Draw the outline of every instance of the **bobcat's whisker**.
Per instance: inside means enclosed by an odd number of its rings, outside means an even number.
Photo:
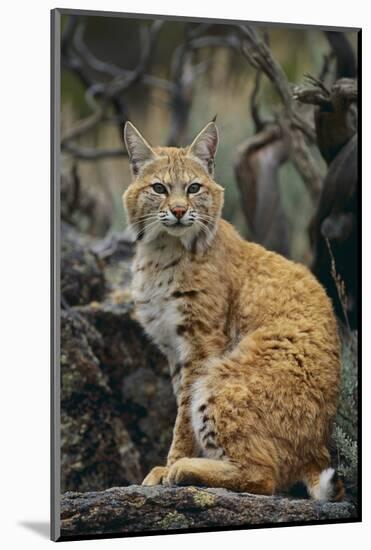
[[[151,214],[146,214],[138,217],[137,220],[137,221],[141,221],[152,217],[154,218],[157,217],[157,213],[149,213]]]
[[[197,218],[200,219],[204,219],[210,221],[214,221],[215,223],[215,217],[209,215],[204,213],[200,214],[201,213],[197,213]]]
[[[137,234],[137,238],[136,236],[137,240],[141,234],[142,236],[147,233],[147,235],[151,233],[156,225],[159,225],[160,222],[156,219],[157,220],[153,221],[147,225],[145,225]]]
[[[195,219],[204,222],[209,226],[210,222],[215,223],[215,218],[202,216],[200,216]]]
[[[204,231],[206,236],[206,238],[212,238],[213,236],[213,234],[207,225],[199,219],[195,222],[198,223],[201,229],[201,231]]]
[[[138,226],[144,225],[143,230],[146,226],[145,222],[152,221],[158,221],[157,216],[150,216],[145,220],[137,221],[130,224],[130,227],[135,231]]]
[[[153,219],[158,219],[157,216],[157,214],[151,214],[138,218],[136,218],[138,219],[130,224],[132,225],[137,225],[146,221]]]
[[[146,232],[145,234],[148,239],[149,237],[149,240],[153,240],[157,235],[156,236],[156,231],[159,226],[160,225],[155,225],[151,227],[150,231]]]
[[[198,216],[200,217],[196,218],[196,221],[199,221],[203,223],[210,229],[209,225],[211,221],[215,223],[215,219],[210,217],[210,219],[207,219],[207,218],[203,216]]]

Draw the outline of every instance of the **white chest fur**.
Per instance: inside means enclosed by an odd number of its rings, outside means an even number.
[[[188,347],[184,338],[177,334],[177,327],[182,324],[183,317],[181,311],[181,300],[173,296],[177,289],[181,273],[180,264],[181,250],[165,249],[151,249],[147,247],[138,251],[137,257],[133,265],[133,276],[132,289],[138,318],[147,333],[169,360],[171,370],[175,369],[175,365],[184,363],[188,354]]]

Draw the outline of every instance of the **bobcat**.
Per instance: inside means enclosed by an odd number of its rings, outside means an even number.
[[[336,411],[340,375],[339,342],[337,324],[330,301],[322,287],[306,268],[252,243],[243,240],[231,225],[222,219],[223,189],[213,178],[215,156],[218,144],[218,129],[211,121],[186,148],[160,147],[153,149],[132,124],[128,121],[123,132],[134,179],[122,197],[131,228],[137,242],[137,250],[133,265],[133,293],[138,318],[147,333],[167,357],[178,409],[171,446],[166,465],[154,467],[143,481],[144,485],[167,484],[208,486],[267,495],[287,489],[298,480],[304,482],[311,497],[318,500],[337,500],[343,497],[343,486],[330,465],[328,442],[331,423]]]

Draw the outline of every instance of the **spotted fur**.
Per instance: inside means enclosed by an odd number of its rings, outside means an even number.
[[[330,302],[324,290],[307,269],[255,244],[244,241],[228,223],[221,219],[224,189],[213,180],[213,167],[219,134],[214,123],[209,123],[188,148],[152,148],[129,122],[124,134],[132,166],[133,180],[124,195],[124,202],[137,247],[133,270],[133,292],[139,320],[148,334],[168,358],[178,407],[173,439],[166,465],[157,467],[143,480],[145,484],[167,483],[207,485],[270,495],[300,480],[305,482],[312,498],[334,500],[341,497],[342,488],[329,466],[328,439],[332,420],[336,411],[339,386],[339,341],[336,322]]]

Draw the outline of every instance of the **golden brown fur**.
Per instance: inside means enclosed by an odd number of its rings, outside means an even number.
[[[337,327],[331,304],[322,287],[307,269],[261,247],[243,240],[230,224],[220,218],[223,201],[223,189],[213,181],[213,163],[218,139],[216,127],[211,123],[199,135],[190,147],[185,149],[165,148],[152,149],[132,125],[126,127],[126,140],[135,178],[124,195],[124,203],[138,243],[134,267],[133,290],[139,318],[148,333],[168,357],[179,410],[166,466],[154,467],[143,483],[197,484],[272,495],[298,481],[305,481],[311,496],[318,499],[338,499],[342,491],[329,464],[328,439],[332,420],[336,411],[339,382],[339,343]],[[158,212],[166,212],[169,220],[172,210],[181,207],[188,213],[194,210],[196,218],[189,226],[167,226]],[[158,194],[154,192],[153,181],[165,183],[167,192]],[[193,195],[186,189],[196,179],[202,190]]]

